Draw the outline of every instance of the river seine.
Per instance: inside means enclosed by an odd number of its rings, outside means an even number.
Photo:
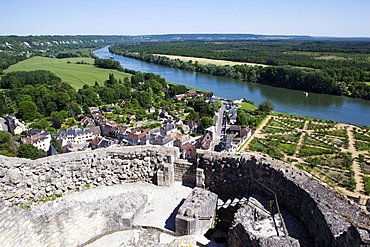
[[[107,59],[113,56],[115,60],[119,61],[123,67],[133,70],[149,73],[159,74],[168,81],[199,89],[211,91],[217,96],[229,99],[238,99],[245,98],[253,100],[257,106],[264,100],[268,100],[274,103],[275,111],[310,117],[330,120],[362,126],[365,125],[370,125],[370,101],[340,96],[335,96],[323,94],[317,94],[311,93],[306,97],[302,91],[291,90],[231,79],[182,70],[145,62],[138,60],[121,56],[115,55],[109,52],[108,47],[94,51],[94,54],[101,58]]]

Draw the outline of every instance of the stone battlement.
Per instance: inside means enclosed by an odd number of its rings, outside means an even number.
[[[370,243],[370,215],[360,207],[332,188],[316,179],[309,174],[290,165],[264,156],[251,153],[217,153],[199,150],[196,165],[177,159],[179,153],[177,148],[168,148],[153,146],[140,146],[123,148],[107,149],[65,154],[34,160],[30,160],[0,156],[0,198],[2,202],[0,212],[0,231],[2,235],[0,242],[4,241],[5,235],[14,239],[22,239],[23,243],[29,243],[33,238],[25,233],[23,226],[32,227],[24,222],[20,225],[15,223],[21,218],[28,219],[33,223],[32,228],[38,229],[41,235],[43,227],[49,227],[46,223],[31,220],[36,214],[32,209],[27,211],[14,207],[7,207],[17,205],[27,205],[47,199],[58,194],[63,195],[79,190],[84,190],[91,186],[96,187],[140,180],[158,184],[168,185],[174,179],[186,183],[200,186],[216,194],[223,199],[229,198],[233,195],[259,193],[269,196],[274,192],[278,199],[279,203],[299,219],[305,226],[315,246],[358,246],[362,243]],[[51,243],[62,235],[67,234],[63,227],[68,227],[67,218],[82,220],[82,216],[74,211],[72,206],[64,205],[58,202],[61,207],[71,211],[67,217],[60,217],[56,232],[48,236]],[[92,222],[98,226],[110,224],[111,218],[95,220],[92,214]],[[49,207],[48,219],[57,218],[59,211]],[[76,236],[70,233],[71,246],[81,242]],[[85,233],[91,236],[98,232],[94,230]],[[230,236],[236,236],[231,228]],[[101,232],[109,229],[101,227]],[[238,243],[235,239],[228,243]]]

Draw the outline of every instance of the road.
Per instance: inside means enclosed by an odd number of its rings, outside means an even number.
[[[215,124],[215,134],[214,141],[212,142],[210,150],[214,151],[215,145],[216,145],[220,142],[221,136],[222,125],[223,115],[225,111],[225,106],[224,101],[220,99],[222,104],[221,107],[216,115],[217,119],[216,123]]]

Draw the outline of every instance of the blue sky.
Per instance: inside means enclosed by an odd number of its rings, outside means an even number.
[[[106,34],[128,35],[182,33],[232,33],[294,35],[329,36],[346,37],[370,37],[370,0],[364,0],[241,0],[129,0],[13,0],[2,2],[0,12],[0,35],[49,35]]]

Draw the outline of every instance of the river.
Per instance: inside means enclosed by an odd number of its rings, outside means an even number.
[[[245,98],[253,100],[257,105],[264,100],[270,100],[275,106],[274,110],[280,112],[288,113],[303,116],[324,119],[361,126],[366,125],[370,125],[370,101],[340,96],[333,96],[331,95],[310,93],[306,98],[301,91],[291,90],[231,79],[199,73],[187,71],[149,63],[134,59],[116,55],[109,53],[108,46],[93,52],[99,57],[106,59],[112,56],[121,63],[123,67],[133,70],[150,73],[158,74],[170,82],[176,83],[199,89],[211,91],[217,96],[229,99],[238,99]]]

